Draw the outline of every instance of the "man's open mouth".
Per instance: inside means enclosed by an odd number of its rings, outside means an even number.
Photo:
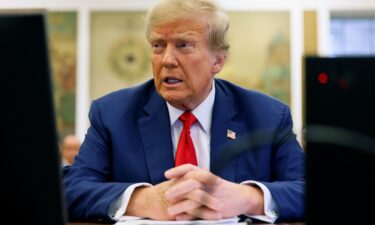
[[[182,80],[172,77],[168,77],[164,79],[164,83],[165,82],[168,84],[176,84],[182,82]]]

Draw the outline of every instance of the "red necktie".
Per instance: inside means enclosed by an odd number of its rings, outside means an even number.
[[[190,129],[191,125],[195,123],[197,120],[194,115],[190,112],[184,112],[179,118],[183,123],[184,125],[181,133],[180,136],[176,153],[175,162],[175,166],[178,166],[189,163],[197,166],[198,165],[194,147],[190,134]]]

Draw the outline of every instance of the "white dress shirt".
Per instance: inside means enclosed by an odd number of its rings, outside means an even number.
[[[211,130],[211,124],[212,114],[215,96],[215,86],[213,81],[213,87],[210,93],[206,99],[192,111],[193,115],[197,118],[197,122],[192,125],[190,129],[190,132],[196,153],[198,165],[198,167],[203,168],[210,169],[210,152]],[[266,215],[249,215],[249,217],[258,219],[267,222],[272,223],[277,219],[277,215],[276,211],[277,207],[267,187],[260,183],[255,181],[245,181],[240,184],[256,185],[262,189],[264,196],[264,210]],[[137,183],[128,187],[120,197],[111,204],[109,214],[112,219],[117,220],[125,213],[128,204],[132,193],[136,187],[143,186],[153,186],[148,183]],[[167,106],[169,114],[173,146],[173,152],[175,157],[179,138],[179,137],[183,127],[183,123],[177,118],[185,112],[174,107],[167,102]]]

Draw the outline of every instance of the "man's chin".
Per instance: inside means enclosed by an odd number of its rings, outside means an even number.
[[[163,97],[168,103],[177,108],[181,108],[179,107],[176,106],[183,105],[184,105],[184,100],[183,102],[180,98],[172,97]]]
[[[190,107],[191,109],[190,103],[189,105],[188,101],[184,100],[184,98],[176,96],[163,96],[163,97],[168,103],[174,107],[179,109],[182,110],[186,111],[187,110],[191,110]]]

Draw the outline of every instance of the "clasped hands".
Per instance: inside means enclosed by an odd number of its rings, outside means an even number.
[[[242,185],[227,181],[213,174],[207,170],[188,164],[173,168],[165,172],[165,176],[168,180],[157,185],[149,187],[137,187],[133,193],[125,214],[135,216],[145,217],[157,220],[192,220],[196,219],[213,220],[234,217],[242,214],[251,215],[264,215],[263,198],[263,192],[259,187],[250,185]]]

